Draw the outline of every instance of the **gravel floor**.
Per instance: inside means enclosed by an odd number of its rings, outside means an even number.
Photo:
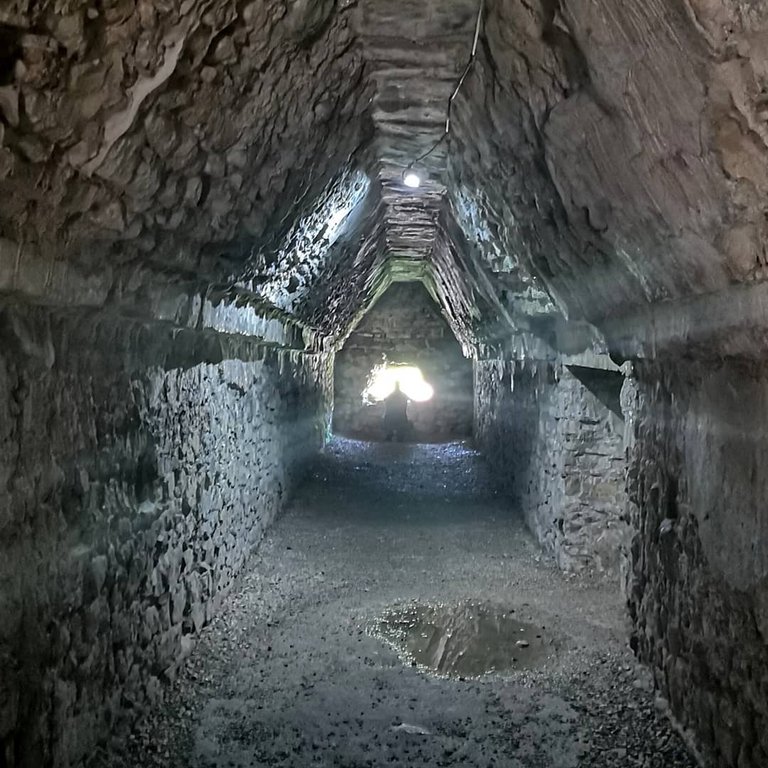
[[[206,629],[161,712],[154,713],[126,742],[115,744],[109,766],[182,766],[186,768],[339,766],[347,768],[390,766],[452,766],[528,768],[696,766],[654,700],[648,674],[636,667],[625,643],[626,630],[618,586],[594,579],[565,577],[537,548],[519,520],[491,493],[480,458],[465,445],[378,445],[338,439],[332,442],[284,516],[272,527],[237,590],[229,596],[218,618]],[[465,679],[441,677],[405,662],[371,631],[377,616],[414,600],[445,604],[476,600],[514,610],[516,617],[545,627],[560,638],[558,654],[538,669]]]

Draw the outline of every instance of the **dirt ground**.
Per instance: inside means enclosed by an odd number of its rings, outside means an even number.
[[[493,494],[480,457],[464,444],[432,445],[370,444],[337,438],[330,444],[285,513],[269,531],[238,588],[227,599],[217,619],[207,627],[161,711],[153,713],[128,740],[115,743],[107,764],[120,767],[249,768],[258,766],[372,768],[387,766],[468,766],[481,768],[672,767],[696,766],[664,715],[663,701],[655,700],[648,673],[636,666],[626,643],[627,629],[618,585],[594,578],[565,576],[539,550],[507,501]],[[536,668],[475,677],[443,676],[431,673],[375,634],[380,616],[413,603],[452,606],[474,601],[503,610],[557,638],[552,655]]]

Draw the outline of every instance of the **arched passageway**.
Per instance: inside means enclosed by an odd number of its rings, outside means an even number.
[[[100,764],[371,765],[688,765],[694,751],[717,768],[768,766],[768,639],[766,271],[768,157],[766,119],[768,6],[762,2],[625,0],[101,0],[0,2],[0,768],[91,768]],[[408,619],[442,642],[449,627],[463,637],[474,622],[508,651],[514,612],[546,617],[560,643],[551,667],[442,678],[403,663],[389,644],[403,625],[390,608],[413,599]],[[384,310],[399,318],[397,348],[417,340],[434,398],[413,416],[416,439],[454,442],[371,445],[333,437],[333,407],[342,430],[375,438],[361,396]],[[440,336],[442,375],[428,368]],[[517,649],[539,653],[547,632]]]
[[[335,379],[333,429],[340,434],[366,439],[380,440],[386,437],[385,400],[392,392],[394,376],[387,376],[387,371],[406,368],[407,375],[400,385],[409,399],[407,440],[418,442],[437,442],[464,439],[471,436],[473,427],[473,380],[472,361],[464,357],[460,346],[438,308],[420,283],[394,284],[369,311],[345,341],[335,360]]]

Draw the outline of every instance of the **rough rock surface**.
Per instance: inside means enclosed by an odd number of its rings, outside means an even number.
[[[299,354],[236,337],[170,329],[133,322],[18,307],[0,313],[0,585],[2,694],[0,708],[0,764],[8,768],[74,765],[87,756],[104,732],[161,700],[163,687],[193,646],[196,634],[206,624],[288,494],[307,457],[322,445],[331,391],[327,356]]]
[[[563,312],[599,323],[650,303],[725,290],[729,284],[764,280],[766,225],[762,201],[768,191],[766,108],[768,10],[761,4],[726,0],[673,4],[632,0],[617,7],[609,0],[488,0],[477,58],[454,104],[451,134],[423,164],[425,187],[410,193],[399,180],[402,169],[441,136],[448,98],[469,54],[477,4],[468,0],[321,2],[194,2],[86,4],[8,0],[0,11],[3,53],[0,76],[0,237],[97,271],[127,264],[193,271],[208,281],[241,281],[257,291],[264,280],[304,299],[313,287],[340,307],[367,301],[378,278],[395,262],[417,272],[426,270],[441,286],[448,314],[457,314],[464,326],[483,301],[486,321],[512,317],[520,324]],[[329,236],[324,208],[344,221],[344,236]],[[438,266],[448,258],[457,267],[452,274]],[[341,263],[355,279],[338,281]],[[356,260],[360,243],[369,257]]]
[[[476,440],[491,464],[498,482],[522,512],[540,544],[553,555],[563,570],[593,569],[617,574],[626,552],[629,530],[624,518],[625,506],[624,483],[626,468],[624,449],[624,424],[620,414],[619,390],[623,379],[621,373],[600,371],[603,380],[596,381],[595,370],[590,370],[589,388],[565,366],[477,361],[475,377]]]
[[[768,9],[763,3],[701,2],[674,4],[633,0],[617,5],[609,0],[563,0],[557,3],[500,0],[490,3],[481,60],[458,107],[448,192],[467,235],[496,273],[529,276],[561,307],[596,321],[646,303],[721,290],[732,281],[764,280],[766,228],[764,208],[768,143],[764,118]]]
[[[156,262],[189,268],[198,264],[200,249],[223,251],[227,258],[243,258],[252,248],[243,242],[282,233],[268,220],[285,215],[285,204],[295,207],[295,195],[315,191],[345,164],[361,137],[361,114],[369,97],[362,79],[363,63],[349,30],[348,15],[332,3],[216,2],[110,3],[98,9],[87,3],[5,3],[2,18],[6,52],[2,77],[19,104],[12,117],[4,110],[1,229],[6,237],[47,246],[68,244],[84,258],[109,254],[123,262],[137,252]],[[327,145],[330,136],[336,136],[336,147]],[[321,156],[326,158],[326,168],[317,167]]]
[[[675,361],[637,364],[636,393],[632,403],[628,491],[631,522],[635,532],[627,593],[634,626],[633,641],[639,657],[653,666],[658,686],[664,691],[677,717],[696,734],[713,756],[712,765],[757,768],[768,764],[766,670],[768,666],[768,560],[765,549],[766,516],[764,478],[767,373],[765,366],[741,360],[703,364]]]

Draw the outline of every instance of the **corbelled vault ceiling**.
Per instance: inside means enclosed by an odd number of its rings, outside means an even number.
[[[451,133],[418,168],[425,181],[416,191],[403,186],[402,170],[443,135],[447,102],[470,55],[479,3],[475,0],[4,0],[0,4],[0,289],[52,304],[124,307],[177,321],[199,302],[228,298],[259,313],[285,317],[323,338],[341,339],[368,305],[394,280],[424,280],[466,348],[499,345],[513,332],[557,342],[562,323],[589,327],[588,343],[659,343],[661,336],[685,335],[716,303],[719,331],[731,329],[759,307],[768,261],[768,3],[727,0],[486,0],[477,57],[455,101]],[[669,306],[677,308],[678,326],[657,330]]]

